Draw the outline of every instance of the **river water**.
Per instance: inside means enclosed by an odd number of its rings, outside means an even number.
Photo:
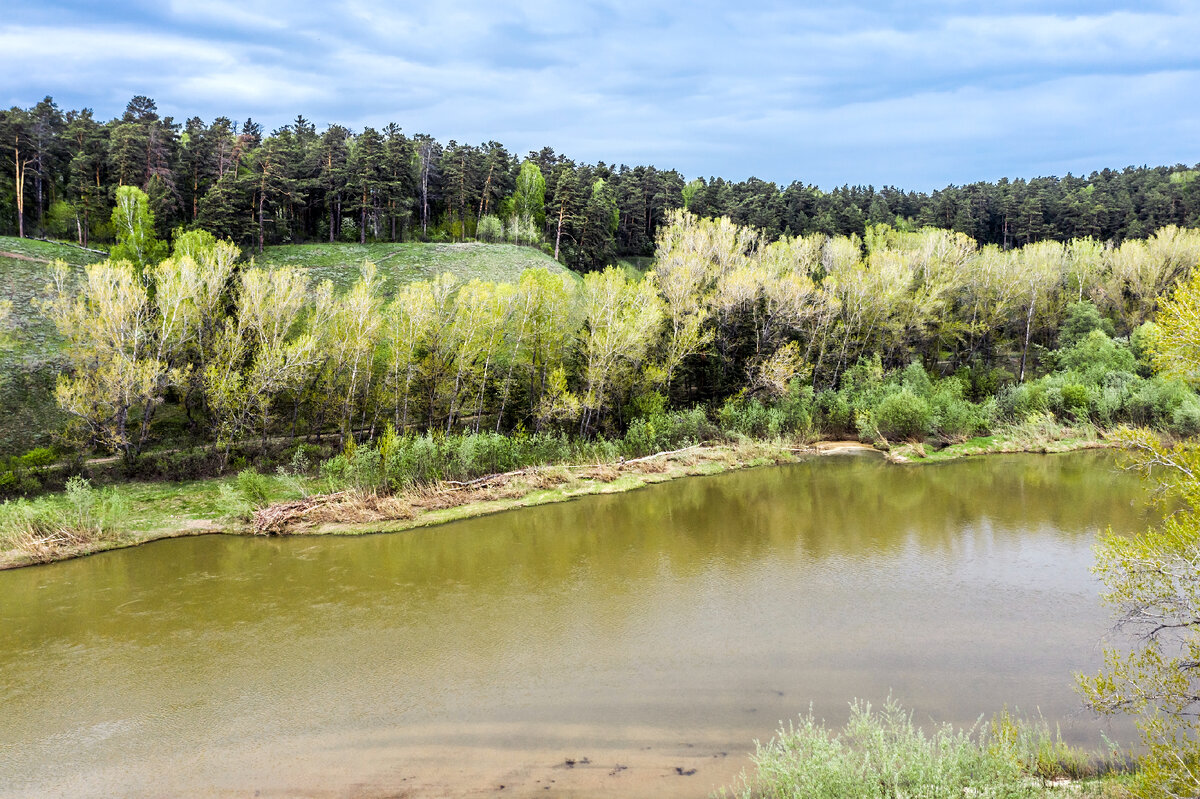
[[[631,492],[500,514],[418,531],[378,536],[258,539],[214,536],[170,540],[53,565],[0,573],[0,797],[589,795],[704,796],[745,767],[752,742],[809,708],[835,725],[845,719],[849,700],[898,698],[919,720],[968,724],[1005,706],[1043,715],[1077,743],[1133,738],[1129,726],[1107,726],[1081,709],[1072,674],[1096,669],[1109,618],[1089,569],[1098,528],[1135,531],[1151,522],[1137,478],[1115,470],[1111,454],[1093,452],[1053,456],[996,456],[935,466],[900,467],[870,456],[842,456],[669,483]]]

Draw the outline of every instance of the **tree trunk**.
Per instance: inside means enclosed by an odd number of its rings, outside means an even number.
[[[560,244],[565,214],[565,203],[560,203],[560,211],[555,242],[554,257],[556,261],[559,259]]]
[[[25,164],[21,160],[18,137],[17,142],[14,146],[15,190],[18,225],[18,235],[21,239],[25,237],[24,228],[24,194],[23,190],[24,182]]]
[[[1020,366],[1019,383],[1023,383],[1025,375],[1027,357],[1031,336],[1031,326],[1036,300],[1036,291],[1033,291],[1027,317],[1027,322],[1023,349]]]

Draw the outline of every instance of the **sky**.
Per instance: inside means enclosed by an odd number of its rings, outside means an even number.
[[[269,131],[301,114],[321,127],[337,122],[356,130],[397,122],[405,131],[476,144],[495,139],[519,155],[546,145],[578,161],[654,165],[692,177],[758,178],[779,183],[892,185],[922,191],[979,180],[1087,173],[1099,168],[1200,163],[1200,2],[981,2],[925,0],[833,3],[624,0],[461,2],[186,0],[94,3],[57,0],[4,0],[0,23],[0,104],[28,107],[50,94],[63,109],[90,107],[103,120],[119,115],[132,95],[151,96],[164,116],[257,120]]]

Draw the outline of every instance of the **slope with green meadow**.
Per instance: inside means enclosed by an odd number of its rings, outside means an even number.
[[[448,272],[465,281],[477,279],[498,283],[516,282],[522,271],[531,268],[542,268],[565,274],[570,272],[541,249],[513,244],[472,242],[462,243],[382,243],[363,244],[321,244],[267,246],[262,254],[253,256],[259,266],[303,268],[316,283],[329,278],[338,290],[346,290],[358,278],[358,267],[365,261],[375,262],[385,280],[384,293],[390,295],[398,285],[433,278]]]
[[[67,419],[54,400],[54,385],[61,366],[58,354],[61,341],[53,326],[35,307],[49,280],[48,264],[61,258],[81,275],[84,266],[104,259],[102,254],[67,244],[0,236],[0,297],[12,300],[14,328],[9,347],[0,350],[0,456],[11,456],[54,443],[55,434],[62,430]],[[376,262],[385,281],[383,291],[389,295],[401,284],[433,278],[448,271],[464,281],[478,279],[496,282],[514,282],[525,269],[541,267],[560,274],[570,272],[540,249],[510,244],[470,243],[429,244],[423,243],[317,244],[273,246],[253,258],[256,264],[268,267],[294,267],[308,271],[315,283],[328,278],[340,292],[357,280],[363,261]]]

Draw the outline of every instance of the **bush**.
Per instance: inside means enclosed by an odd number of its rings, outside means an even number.
[[[977,363],[969,367],[960,367],[953,376],[963,382],[965,398],[973,402],[980,402],[990,397],[997,396],[1004,387],[1012,383],[1014,376],[1006,370],[999,368],[988,367],[981,363]]]
[[[1038,381],[1008,387],[998,395],[997,402],[999,411],[1002,417],[1012,420],[1021,420],[1033,414],[1044,413],[1049,408],[1046,386]]]
[[[853,410],[848,400],[842,393],[826,389],[816,396],[814,403],[815,425],[824,435],[843,436],[849,434],[853,429],[852,422]]]
[[[504,237],[504,231],[502,223],[496,216],[490,215],[486,215],[480,219],[476,228],[475,235],[476,239],[480,241],[492,243],[502,241]]]
[[[934,413],[936,432],[941,438],[950,441],[960,441],[989,430],[992,424],[995,411],[995,400],[980,404],[975,404],[956,396],[939,393],[934,398]]]
[[[1138,374],[1143,377],[1149,377],[1154,374],[1153,359],[1153,348],[1158,336],[1158,326],[1153,322],[1147,321],[1131,332],[1130,339],[1130,349],[1136,359]]]
[[[871,414],[874,427],[884,438],[913,440],[922,439],[930,434],[934,418],[932,409],[925,399],[916,395],[906,388],[883,399]]]
[[[1111,337],[1115,332],[1112,322],[1102,316],[1094,304],[1087,300],[1068,305],[1064,321],[1059,331],[1059,345],[1060,349],[1073,347],[1093,331],[1099,330]]]
[[[1060,392],[1063,409],[1071,413],[1077,418],[1086,418],[1090,404],[1090,393],[1086,386],[1076,383],[1070,383],[1062,386]]]
[[[1100,770],[1086,754],[1065,746],[1057,736],[1051,735],[1046,725],[1017,722],[1006,713],[988,728],[957,729],[945,724],[926,733],[914,724],[911,715],[890,699],[880,711],[863,702],[853,702],[849,721],[840,732],[829,730],[810,713],[779,731],[767,745],[759,744],[752,758],[757,773],[742,780],[733,793],[744,798],[815,799],[920,797],[924,799],[960,799],[964,796],[1010,797],[1038,795],[1030,781],[1064,775],[1090,775]]]
[[[266,476],[259,473],[254,468],[247,468],[239,472],[236,479],[236,489],[243,501],[253,509],[264,508],[270,504],[270,479]]]
[[[38,469],[47,467],[52,465],[56,462],[57,457],[53,449],[45,447],[38,447],[27,452],[20,456],[20,462],[22,466],[28,469]]]
[[[1182,436],[1195,436],[1200,435],[1200,399],[1193,394],[1187,397],[1172,413],[1169,429],[1172,433]]]
[[[1127,346],[1110,338],[1102,330],[1093,330],[1072,346],[1059,352],[1058,358],[1060,369],[1082,373],[1087,376],[1087,382],[1097,383],[1101,381],[1104,375],[1111,372],[1133,372],[1138,368],[1133,354]]]
[[[927,398],[933,394],[933,384],[928,374],[920,361],[914,361],[901,372],[901,384],[904,389],[919,397]]]

